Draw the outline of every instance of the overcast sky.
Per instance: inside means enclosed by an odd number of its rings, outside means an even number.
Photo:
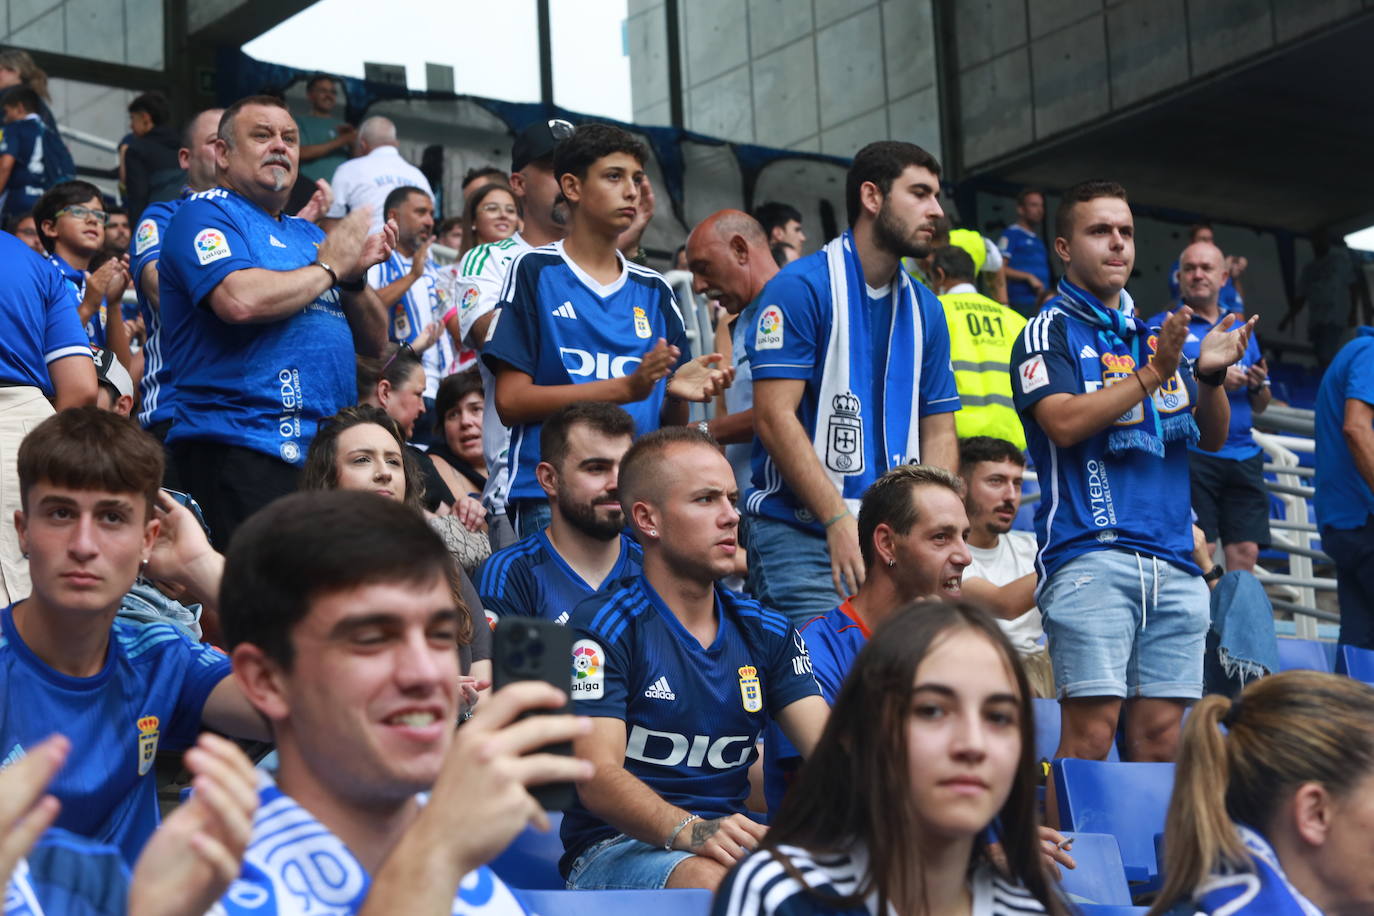
[[[364,61],[405,65],[410,88],[426,89],[425,62],[452,65],[456,92],[515,101],[538,101],[539,77],[535,0],[500,0],[496,3],[461,0],[319,0],[310,7],[242,47],[245,53],[259,60],[362,78]],[[627,0],[551,0],[556,103],[572,110],[629,121],[632,115],[628,61],[623,39]]]

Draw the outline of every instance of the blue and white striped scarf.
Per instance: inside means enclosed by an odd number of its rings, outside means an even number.
[[[1050,304],[1096,330],[1099,353],[1130,357],[1137,370],[1147,364],[1153,351],[1148,343],[1149,329],[1137,316],[1133,301],[1124,288],[1120,293],[1120,308],[1108,308],[1089,292],[1062,278],[1058,285],[1059,296]],[[1107,452],[1119,456],[1133,448],[1163,458],[1165,442],[1183,439],[1191,444],[1199,440],[1200,433],[1191,412],[1186,410],[1162,416],[1157,402],[1156,398],[1142,398],[1143,420],[1128,428],[1116,427],[1109,434]],[[1181,375],[1177,372],[1173,380],[1159,379],[1164,387],[1185,386]]]

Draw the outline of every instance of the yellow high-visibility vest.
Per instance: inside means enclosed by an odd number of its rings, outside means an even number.
[[[1005,439],[1024,451],[1026,445],[1024,429],[1013,402],[1009,362],[1015,340],[1028,321],[1016,312],[979,293],[966,291],[941,296],[950,335],[952,367],[962,407],[955,415],[957,435],[961,438],[982,435]]]

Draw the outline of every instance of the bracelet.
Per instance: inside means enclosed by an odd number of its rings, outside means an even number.
[[[1155,375],[1156,388],[1162,388],[1163,382],[1161,373],[1154,367],[1152,362],[1148,362],[1135,372],[1138,378],[1141,370],[1148,369]],[[1146,392],[1147,397],[1150,393],[1142,378],[1141,383]]]
[[[693,821],[701,818],[695,814],[690,814],[676,825],[663,844],[663,850],[671,850],[677,837],[686,826]]]
[[[1220,564],[1215,564],[1211,570],[1203,575],[1204,581],[1208,583],[1214,582],[1218,580],[1224,575],[1225,571]]]
[[[705,420],[697,421],[696,427],[704,436],[711,436],[709,422]]]
[[[1224,368],[1206,374],[1195,372],[1194,374],[1197,381],[1215,388],[1223,385],[1225,381],[1227,373],[1226,369]]]
[[[1136,370],[1133,374],[1140,386],[1145,397],[1150,397],[1150,393],[1145,383],[1140,374],[1140,370]]]
[[[331,286],[337,286],[339,283],[338,275],[332,266],[325,262],[317,260],[312,264],[322,268],[328,273],[332,281]]]
[[[827,529],[840,520],[850,515],[848,508],[847,507],[844,511],[823,523],[823,528]]]

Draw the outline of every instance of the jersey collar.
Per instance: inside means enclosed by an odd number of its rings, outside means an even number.
[[[947,291],[944,295],[953,295],[960,294],[977,293],[976,287],[970,283],[959,283]]]
[[[843,601],[837,608],[839,612],[850,619],[854,625],[858,627],[865,639],[871,638],[871,632],[869,628],[857,613],[852,604],[853,595]]]

